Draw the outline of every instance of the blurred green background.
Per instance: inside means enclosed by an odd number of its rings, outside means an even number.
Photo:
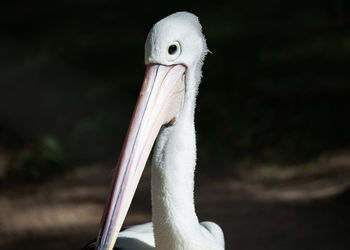
[[[36,180],[65,171],[75,164],[113,160],[117,159],[143,78],[145,68],[143,60],[144,44],[148,31],[156,21],[176,11],[187,10],[199,16],[209,48],[213,53],[206,58],[196,113],[199,163],[203,171],[224,173],[231,172],[237,162],[270,162],[282,164],[290,164],[306,162],[325,152],[348,148],[350,144],[350,2],[345,0],[279,1],[275,0],[227,1],[204,2],[174,1],[47,1],[33,0],[29,1],[2,1],[0,11],[0,151],[7,160],[2,170],[4,178],[13,176],[20,179]]]

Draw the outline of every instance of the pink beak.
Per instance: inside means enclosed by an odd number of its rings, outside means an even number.
[[[156,64],[152,64],[147,66],[146,72],[144,80],[129,127],[120,157],[117,165],[117,169],[105,207],[97,240],[96,249],[101,250],[111,250],[114,246],[130,205],[154,142],[162,126],[174,121],[177,115],[182,108],[184,99],[185,87],[185,79],[186,67],[182,65],[175,65],[167,66]]]

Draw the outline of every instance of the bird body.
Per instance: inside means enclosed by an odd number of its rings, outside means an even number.
[[[145,46],[145,62],[147,66],[146,75],[118,164],[117,172],[101,223],[101,226],[96,248],[103,250],[112,249],[116,240],[117,249],[128,250],[156,249],[161,250],[224,250],[224,237],[221,228],[213,222],[205,222],[199,223],[194,204],[194,172],[196,164],[196,141],[194,117],[196,98],[201,77],[201,70],[204,58],[208,51],[198,18],[194,15],[187,12],[178,12],[163,19],[154,25],[148,35]],[[152,164],[152,223],[148,223],[131,227],[118,233],[123,222],[142,171],[154,142],[155,142]]]

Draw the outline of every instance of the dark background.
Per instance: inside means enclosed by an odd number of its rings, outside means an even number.
[[[212,160],[205,155],[215,155],[224,162],[220,165],[225,166],[230,162],[244,158],[283,162],[299,162],[316,156],[322,152],[349,146],[350,72],[349,68],[350,52],[349,1],[241,1],[206,3],[179,1],[167,3],[163,1],[132,3],[113,1],[12,1],[1,8],[1,26],[0,123],[1,143],[16,148],[36,144],[42,137],[51,136],[60,144],[70,162],[82,162],[116,158],[143,78],[144,68],[143,56],[145,39],[149,30],[155,22],[174,11],[185,9],[199,15],[209,48],[214,53],[207,56],[198,103],[197,120],[200,158],[205,166]]]
[[[191,2],[187,1],[52,1],[2,1],[0,8],[0,152],[4,162],[1,166],[1,181],[4,190],[27,183],[40,183],[61,173],[69,173],[77,167],[94,163],[116,161],[143,78],[145,68],[143,58],[145,40],[149,30],[155,22],[176,11],[186,10],[199,16],[209,49],[214,53],[208,55],[205,61],[196,114],[196,122],[200,171],[219,178],[234,176],[236,167],[242,163],[252,165],[257,163],[276,164],[281,168],[292,165],[296,167],[316,159],[326,153],[347,150],[350,144],[350,2],[345,0],[276,1],[271,0]]]

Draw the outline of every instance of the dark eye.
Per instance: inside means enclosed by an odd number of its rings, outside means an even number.
[[[171,55],[175,54],[178,48],[177,47],[175,44],[171,44],[173,45],[170,45],[168,49],[168,53]]]
[[[169,44],[167,48],[167,52],[166,57],[168,61],[174,61],[181,53],[181,47],[179,42],[178,41],[174,41]]]

